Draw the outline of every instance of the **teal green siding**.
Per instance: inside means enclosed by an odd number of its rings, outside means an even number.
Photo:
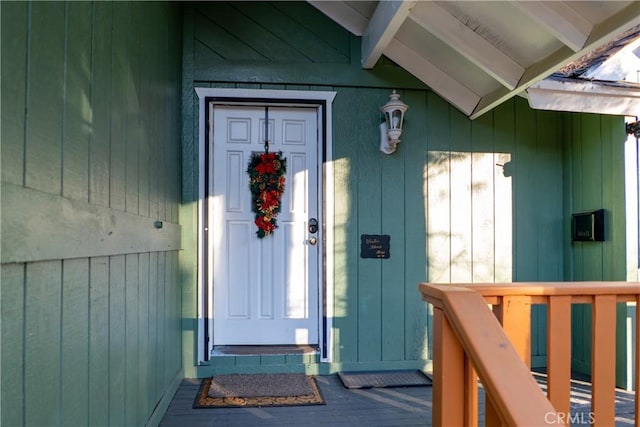
[[[88,2],[1,2],[2,29],[2,245],[1,284],[2,344],[1,425],[142,425],[157,422],[182,377],[180,275],[178,270],[180,181],[180,115],[181,7],[170,3]],[[161,232],[152,227],[156,219],[165,222]]]
[[[429,367],[431,309],[418,297],[417,282],[625,280],[623,133],[622,118],[532,111],[524,99],[514,98],[472,122],[424,85],[384,57],[372,71],[360,67],[360,41],[305,2],[200,2],[185,4],[158,2],[1,2],[2,168],[1,316],[2,320],[1,425],[140,425],[157,422],[181,378],[219,372],[302,371],[326,373],[338,370]],[[334,211],[334,271],[327,272],[334,282],[333,365],[321,365],[316,356],[217,357],[207,366],[196,366],[197,296],[198,105],[194,87],[229,87],[337,91],[333,107]],[[379,108],[394,88],[410,107],[399,151],[388,157],[378,151]],[[607,209],[607,242],[571,244],[570,213],[597,208]],[[573,367],[589,370],[590,308],[574,307]],[[359,258],[360,234],[390,234],[391,258],[385,261]],[[545,308],[535,307],[532,316],[532,353],[534,365],[543,364],[546,351]],[[152,227],[157,219],[165,224],[160,231]],[[625,374],[619,357],[619,383]]]
[[[360,65],[360,41],[307,4],[296,2],[202,2],[185,5],[183,63],[183,236],[182,269],[186,271],[183,308],[186,375],[247,370],[296,370],[323,371],[409,367],[426,367],[430,358],[430,308],[420,300],[416,287],[418,282],[515,281],[558,281],[583,278],[567,272],[577,271],[576,248],[571,247],[567,224],[578,193],[596,197],[591,186],[614,185],[617,193],[624,191],[619,177],[609,183],[622,167],[622,158],[613,151],[605,156],[607,164],[586,180],[572,178],[583,156],[573,147],[580,141],[572,127],[586,116],[530,110],[525,100],[516,97],[472,122],[399,67],[382,57],[375,69],[363,70]],[[337,91],[333,105],[334,229],[334,271],[328,272],[334,281],[333,362],[330,366],[318,366],[312,359],[299,364],[278,360],[215,358],[209,366],[195,367],[196,257],[195,242],[198,174],[198,103],[193,87],[257,88]],[[378,150],[379,106],[385,103],[391,90],[397,89],[409,107],[401,143],[396,153],[387,157]],[[624,270],[624,257],[616,258],[624,246],[623,226],[617,219],[610,224],[614,239],[598,252],[608,266],[602,278],[618,278]],[[359,235],[373,233],[391,235],[391,258],[385,261],[359,258]],[[534,367],[544,365],[546,354],[546,308],[534,306],[532,317],[532,354]],[[618,118],[603,119],[607,124],[608,142],[618,141]],[[608,193],[603,203],[622,215],[622,198]],[[300,33],[299,40],[288,36],[291,32]]]
[[[566,126],[564,137],[567,142],[564,146],[564,187],[567,197],[564,204],[564,253],[567,260],[564,271],[565,280],[626,280],[626,266],[624,170],[624,118],[589,114],[568,114],[564,116]],[[589,373],[591,368],[591,306],[586,304],[572,307],[573,328],[572,332],[573,366],[578,371]],[[572,213],[605,208],[605,242],[570,242],[570,219]],[[617,348],[617,382],[621,387],[626,384],[625,336],[626,328],[626,308],[622,305],[618,306]]]

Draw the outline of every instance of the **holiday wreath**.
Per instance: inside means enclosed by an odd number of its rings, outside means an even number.
[[[286,158],[283,158],[281,152],[275,153],[263,152],[265,153],[253,153],[250,160],[247,172],[250,178],[249,185],[252,196],[252,209],[255,214],[255,223],[258,228],[256,232],[258,238],[263,238],[271,233],[277,228],[276,217],[281,208],[281,199],[285,186]]]

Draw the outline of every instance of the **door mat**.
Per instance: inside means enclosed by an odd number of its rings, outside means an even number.
[[[313,377],[302,374],[231,374],[227,375],[218,375],[211,378],[204,379],[193,406],[195,408],[248,407],[322,405],[326,404]]]
[[[319,350],[317,346],[305,345],[217,345],[219,346],[214,346],[212,354],[214,356],[241,355],[288,355],[317,354]]]
[[[345,387],[350,389],[369,388],[399,387],[418,386],[431,386],[432,382],[431,378],[419,370],[396,370],[392,371],[376,371],[354,372],[341,372],[337,374]]]

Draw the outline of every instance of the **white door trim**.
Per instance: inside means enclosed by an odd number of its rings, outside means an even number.
[[[334,180],[332,142],[332,103],[336,95],[334,91],[303,91],[217,88],[194,88],[199,100],[198,112],[199,118],[199,146],[198,150],[199,184],[199,194],[197,206],[198,216],[198,279],[198,307],[197,356],[198,364],[207,361],[211,353],[213,340],[209,340],[207,345],[205,330],[212,316],[212,304],[207,304],[205,298],[207,261],[205,257],[205,220],[204,216],[205,204],[205,145],[207,130],[206,106],[209,101],[223,101],[239,105],[243,104],[264,105],[272,102],[282,106],[312,106],[316,108],[320,119],[318,140],[324,144],[324,152],[319,161],[324,161],[320,179],[322,187],[322,198],[324,205],[323,217],[325,222],[324,263],[324,268],[319,268],[320,295],[318,299],[319,309],[321,362],[331,362],[333,338],[332,331],[334,285],[332,272],[334,264],[333,252],[334,242],[334,193],[328,189],[334,189]]]

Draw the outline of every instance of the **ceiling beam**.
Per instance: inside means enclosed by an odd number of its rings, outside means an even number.
[[[392,1],[380,1],[363,34],[361,50],[362,54],[362,67],[366,69],[372,69],[380,57],[386,49],[400,27],[407,18],[416,0],[394,0]]]
[[[308,0],[307,2],[331,19],[356,36],[362,36],[367,27],[368,19],[360,14],[358,11],[350,7],[346,2],[336,1]]]
[[[435,92],[469,117],[480,100],[480,96],[470,90],[441,70],[423,57],[417,54],[413,50],[394,38],[390,43],[385,54],[388,58],[396,62],[402,62],[402,67],[426,84]]]
[[[573,52],[569,47],[563,47],[557,51],[527,69],[517,87],[513,90],[502,88],[482,97],[470,118],[474,119],[489,111],[505,101],[519,94],[533,84],[547,77],[554,72],[571,62],[607,43],[616,37],[633,27],[640,24],[640,17],[638,13],[638,3],[634,2],[600,24],[594,27],[584,47],[579,52]]]
[[[477,33],[468,27],[436,3],[432,2],[420,2],[412,11],[410,18],[417,24],[437,37],[510,90],[515,88],[524,72],[524,68]]]
[[[517,7],[533,18],[564,44],[576,52],[581,50],[584,46],[593,28],[592,24],[562,1],[529,1],[513,0],[512,3]]]

